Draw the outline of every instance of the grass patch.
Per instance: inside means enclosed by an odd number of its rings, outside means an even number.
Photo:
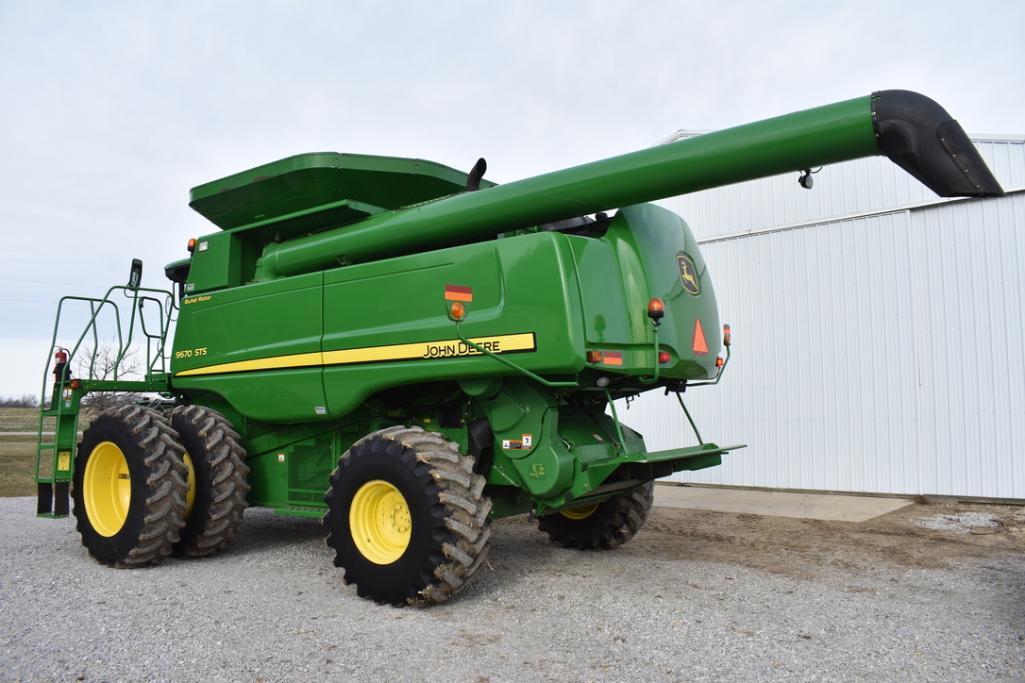
[[[5,407],[0,409],[0,497],[36,495],[36,488],[34,478],[36,438],[35,433],[38,428],[39,408],[25,408]],[[3,432],[30,432],[32,435],[4,435]]]
[[[39,408],[19,408],[5,407],[0,409],[0,497],[23,496],[32,496],[36,494],[36,486],[34,481],[36,444],[39,414]],[[78,428],[80,432],[87,427],[93,417],[87,407],[79,416]],[[12,434],[8,432],[20,432],[29,434]]]
[[[35,437],[7,436],[0,435],[0,497],[17,496],[31,496],[36,494],[36,487],[34,482],[35,452],[36,441]]]
[[[26,408],[4,407],[0,409],[0,432],[36,431],[38,427],[38,423],[40,408]]]
[[[23,496],[32,496],[36,494],[36,486],[34,481],[35,467],[35,458],[40,408],[28,408],[2,407],[0,411],[0,497]],[[85,407],[79,415],[78,427],[80,440],[82,431],[87,428],[93,417],[92,409]],[[52,429],[56,418],[48,418],[50,424],[47,428]],[[13,435],[9,432],[20,432]]]

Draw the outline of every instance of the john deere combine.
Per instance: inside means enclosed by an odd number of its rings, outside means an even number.
[[[684,390],[719,382],[729,357],[729,331],[720,327],[712,281],[690,229],[680,217],[645,202],[736,182],[873,155],[886,155],[942,196],[992,196],[1003,192],[957,123],[930,99],[904,91],[886,91],[502,185],[485,180],[483,159],[469,174],[423,160],[326,153],[301,154],[193,188],[190,205],[220,230],[190,242],[189,257],[166,266],[171,291],[142,288],[138,261],[127,286],[112,287],[102,298],[62,298],[50,355],[58,348],[60,316],[71,305],[86,306],[89,324],[46,374],[37,471],[40,515],[66,516],[72,499],[83,544],[95,559],[120,568],[152,564],[171,553],[193,556],[212,554],[231,541],[247,505],[271,508],[283,515],[323,518],[336,563],[361,596],[388,603],[436,604],[458,593],[487,556],[492,518],[531,512],[553,542],[579,549],[611,549],[630,539],[644,522],[652,502],[652,480],[676,471],[715,467],[732,447],[709,443],[648,453],[641,435],[619,422],[612,401],[648,391],[672,393],[685,412]],[[118,361],[141,343],[149,353],[144,379],[98,378],[83,351],[96,343],[102,315],[116,319]],[[134,392],[138,397],[98,416],[75,444],[82,397],[97,391]]]

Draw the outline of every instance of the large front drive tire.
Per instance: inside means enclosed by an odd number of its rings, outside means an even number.
[[[547,533],[551,541],[564,547],[583,550],[604,550],[613,549],[629,541],[639,530],[647,519],[653,500],[654,482],[648,482],[612,496],[602,503],[559,511],[539,518],[539,529]]]
[[[460,592],[485,559],[489,548],[491,500],[483,495],[485,478],[473,472],[473,458],[459,453],[455,445],[437,434],[399,426],[375,432],[357,442],[343,455],[331,476],[331,486],[325,497],[329,509],[323,520],[328,530],[327,544],[335,551],[334,565],[345,569],[344,582],[356,585],[358,595],[381,603],[425,605],[444,602]]]
[[[171,552],[184,524],[187,487],[187,471],[183,458],[184,450],[170,424],[158,412],[133,405],[124,405],[103,412],[94,420],[84,434],[76,455],[73,482],[74,513],[83,544],[96,560],[116,567],[136,567],[158,563]]]
[[[225,548],[234,537],[241,522],[250,487],[247,481],[249,469],[245,462],[245,452],[238,434],[224,416],[211,409],[196,405],[175,407],[170,416],[171,426],[178,432],[180,440],[185,449],[185,460],[189,470],[189,489],[186,500],[186,522],[174,551],[176,555],[195,557],[210,555]]]

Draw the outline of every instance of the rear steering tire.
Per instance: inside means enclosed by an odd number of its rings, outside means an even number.
[[[654,482],[647,482],[613,496],[601,503],[566,509],[538,518],[539,530],[547,533],[551,541],[564,547],[583,550],[606,550],[613,549],[629,541],[639,530],[647,519],[652,504]]]
[[[77,529],[89,554],[102,563],[123,568],[157,564],[171,552],[184,524],[187,470],[183,458],[184,450],[171,426],[158,412],[133,405],[124,405],[101,413],[84,433],[76,454],[72,491]]]
[[[170,416],[171,425],[178,433],[186,454],[186,463],[191,466],[185,525],[174,548],[175,555],[194,557],[210,555],[225,548],[235,536],[247,504],[247,495],[250,489],[247,479],[249,469],[245,462],[245,452],[238,434],[224,416],[211,409],[196,405],[183,405],[175,407]]]
[[[444,602],[460,592],[485,559],[489,548],[491,500],[482,494],[486,479],[473,471],[474,458],[460,454],[455,444],[420,428],[399,426],[377,431],[355,443],[341,458],[330,479],[331,485],[325,497],[329,509],[323,520],[328,530],[327,545],[335,551],[334,565],[345,569],[344,582],[356,585],[358,595],[380,603],[426,605]]]

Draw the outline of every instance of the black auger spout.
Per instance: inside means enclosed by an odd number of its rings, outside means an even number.
[[[887,90],[874,93],[871,98],[873,124],[878,141],[878,150],[941,197],[967,196],[972,197],[1003,196],[1003,190],[960,125],[934,100],[918,93],[904,90]]]

